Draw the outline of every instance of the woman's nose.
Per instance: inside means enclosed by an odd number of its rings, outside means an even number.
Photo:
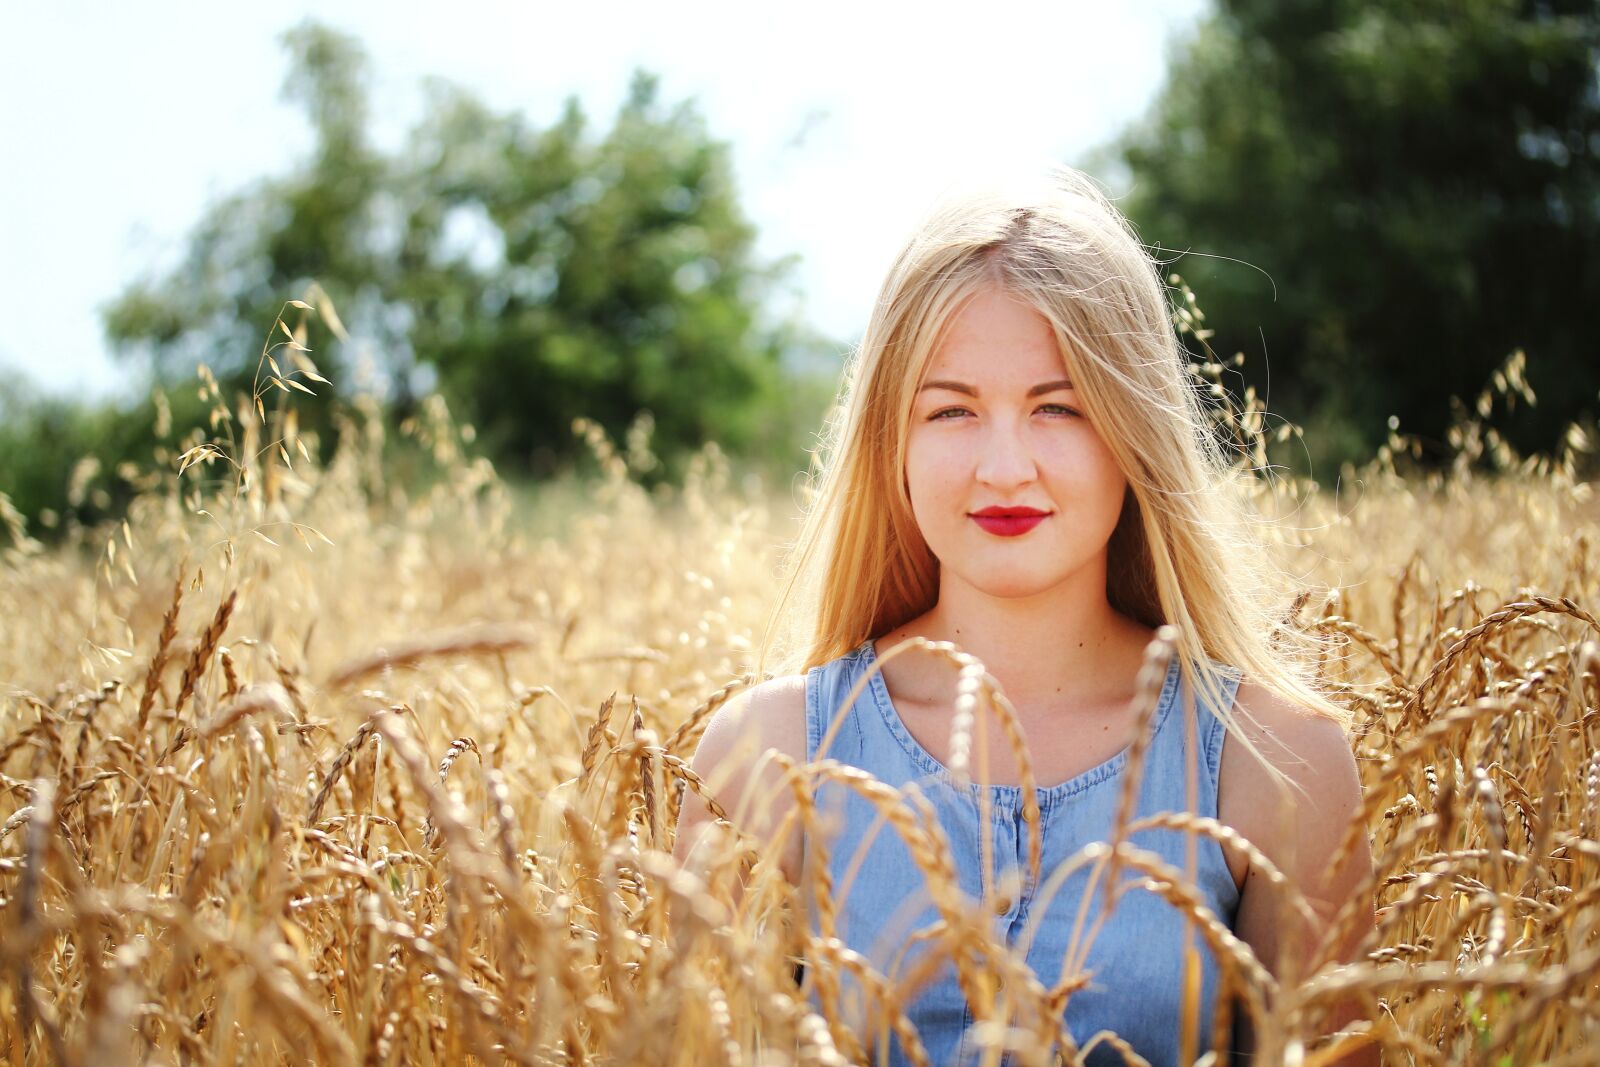
[[[1001,421],[992,423],[983,437],[975,475],[982,482],[999,487],[1007,487],[1024,484],[1036,477],[1036,466],[1022,428]]]

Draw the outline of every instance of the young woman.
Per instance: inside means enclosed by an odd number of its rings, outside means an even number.
[[[1135,727],[1137,681],[1147,647],[1165,625],[1176,649],[1145,727],[1133,819],[1173,810],[1214,817],[1256,845],[1325,919],[1371,869],[1365,844],[1336,871],[1327,864],[1361,798],[1343,710],[1317,692],[1307,665],[1309,642],[1278,625],[1288,604],[1270,597],[1271,577],[1185,364],[1158,268],[1115,207],[1079,172],[1060,167],[1021,192],[990,188],[948,198],[926,218],[893,264],[864,337],[847,369],[840,408],[825,441],[824,466],[774,619],[791,625],[789,672],[754,686],[710,721],[692,764],[741,829],[768,841],[795,802],[769,749],[802,763],[831,758],[898,788],[914,785],[935,811],[964,893],[991,902],[997,933],[1057,996],[1075,1043],[1110,1029],[1157,1067],[1211,1047],[1219,961],[1164,895],[1129,887],[1098,927],[1105,865],[1082,862],[1083,851],[1113,834]],[[838,901],[833,934],[893,981],[914,970],[941,915],[907,844],[860,793],[829,779],[814,793],[825,842],[794,834],[777,843],[782,873],[803,887],[807,863],[826,863]],[[1196,897],[1276,975],[1321,946],[1341,960],[1373,925],[1368,907],[1342,944],[1330,946],[1243,853],[1179,828],[1148,827],[1129,841],[1192,876]],[[948,655],[890,651],[911,637],[951,643],[980,660],[1015,710],[1038,792],[1024,791],[1020,764],[994,724],[970,756],[971,780],[953,771],[949,746],[958,670]],[[905,1011],[933,1064],[972,1059],[981,1042],[954,963],[932,973]],[[709,811],[686,793],[676,853],[688,863]],[[1112,1042],[1101,1041],[1088,1062],[1123,1063]],[[1025,878],[1037,831],[1042,878]],[[1192,1006],[1195,957],[1201,962],[1199,1019]],[[831,996],[848,1013],[860,990]],[[1327,1026],[1360,1016],[1342,1005]],[[898,1033],[888,1059],[907,1061]],[[1340,1062],[1377,1063],[1370,1049]],[[1252,1047],[1250,1027],[1239,1026],[1238,1045]],[[762,662],[779,640],[769,626]]]

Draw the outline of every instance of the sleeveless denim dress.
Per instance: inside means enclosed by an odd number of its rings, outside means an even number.
[[[977,901],[993,880],[1013,876],[1011,897],[995,891],[997,938],[1017,951],[1026,943],[1025,960],[1047,990],[1059,980],[1070,948],[1091,980],[1071,994],[1065,1009],[1065,1025],[1080,1048],[1102,1029],[1113,1030],[1155,1067],[1177,1065],[1186,919],[1164,899],[1143,887],[1123,890],[1111,918],[1087,941],[1103,902],[1104,876],[1091,883],[1095,862],[1082,862],[1046,900],[1051,873],[1092,842],[1109,840],[1123,786],[1127,749],[1067,781],[1037,790],[1044,847],[1038,885],[1026,885],[1028,838],[1020,786],[989,785],[992,871],[982,862],[980,782],[964,786],[911,735],[892,704],[880,671],[874,670],[820,758],[817,750],[847,695],[877,659],[871,639],[853,652],[808,671],[806,679],[807,760],[830,759],[865,770],[895,789],[914,783],[936,810],[964,894]],[[893,983],[905,977],[934,941],[911,936],[940,918],[901,834],[881,820],[873,804],[841,782],[829,780],[814,789],[823,849],[806,842],[806,869],[825,850],[837,915],[836,936]],[[1186,769],[1197,762],[1186,750],[1184,716],[1196,707],[1198,814],[1216,817],[1218,768],[1225,731],[1204,702],[1189,700],[1174,657],[1159,697],[1133,817],[1186,809]],[[947,953],[904,1008],[933,1065],[976,1063],[980,1048],[970,1031],[974,1019]],[[1204,904],[1231,929],[1240,896],[1218,843],[1202,835],[1195,840],[1196,885]],[[890,1067],[909,1063],[898,1036],[886,1025],[864,1030],[865,994],[853,975],[839,968],[840,1014],[876,1063],[886,1043]],[[1197,1057],[1211,1048],[1218,964],[1197,929],[1189,937],[1200,957],[1202,986]],[[1128,839],[1184,872],[1186,834],[1170,828],[1146,828]],[[1086,1059],[1094,1067],[1124,1063],[1122,1054],[1102,1040]],[[1219,664],[1230,703],[1239,683],[1239,671]],[[991,715],[989,748],[1007,743]],[[806,892],[812,933],[819,932],[816,901]],[[1123,866],[1116,882],[1142,882],[1144,876]],[[1081,905],[1086,915],[1074,946]],[[811,999],[820,1008],[819,991],[813,982]]]

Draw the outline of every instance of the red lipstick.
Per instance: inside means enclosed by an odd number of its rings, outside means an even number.
[[[1006,537],[1014,537],[1027,533],[1051,513],[1028,507],[989,507],[969,514],[988,533]]]

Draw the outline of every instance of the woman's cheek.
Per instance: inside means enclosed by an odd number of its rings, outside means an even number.
[[[948,446],[942,446],[940,441],[928,439],[926,435],[914,435],[908,443],[907,460],[908,480],[915,490],[919,485],[922,495],[927,496],[948,485],[950,459]]]
[[[907,466],[907,480],[914,519],[930,543],[940,541],[948,534],[953,522],[949,512],[960,500],[963,488],[960,482],[960,458],[939,442],[913,439],[908,443]]]

